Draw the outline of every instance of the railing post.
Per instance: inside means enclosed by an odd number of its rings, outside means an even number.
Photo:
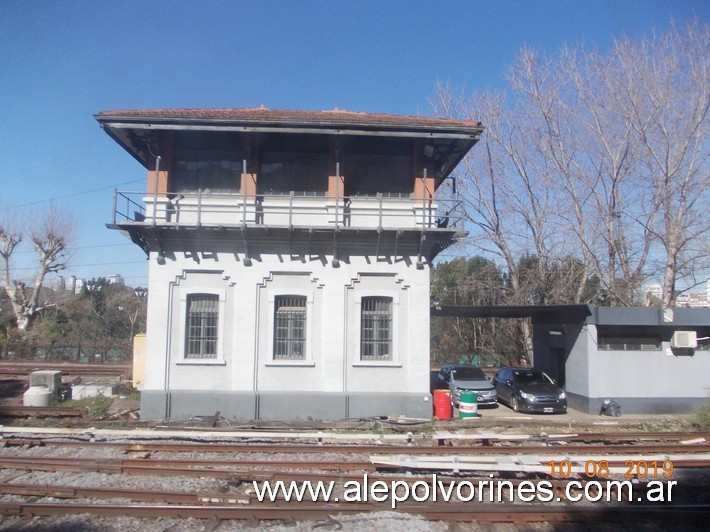
[[[293,230],[293,223],[292,219],[293,211],[293,207],[294,191],[290,191],[289,194],[289,214],[288,218],[289,224],[289,230]]]
[[[155,181],[154,191],[153,196],[153,206],[152,221],[152,225],[156,225],[157,202],[159,177],[161,156],[159,154],[156,158]]]
[[[379,206],[378,221],[379,219],[378,226],[378,231],[382,232],[383,206],[383,197],[382,193],[378,192],[377,195]]]
[[[242,191],[243,207],[242,226],[246,225],[247,221],[247,179],[248,181],[247,172],[247,161],[245,157],[242,161],[242,178],[241,183]]]
[[[426,166],[423,170],[423,195],[422,199],[423,203],[422,208],[423,206],[422,217],[422,229],[426,228],[426,214],[427,184],[427,169]]]
[[[198,187],[197,208],[197,227],[201,226],[201,219],[202,193],[202,189]]]
[[[115,226],[117,219],[117,197],[118,191],[117,193],[117,188],[113,188],[113,207],[112,222]]]
[[[339,226],[339,181],[340,165],[339,161],[336,161],[336,175],[335,192],[336,196],[335,197],[335,224],[336,230]]]

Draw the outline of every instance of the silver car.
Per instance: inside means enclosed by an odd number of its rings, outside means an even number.
[[[490,404],[497,405],[497,393],[495,387],[487,378],[481,369],[476,366],[461,364],[448,364],[443,366],[437,375],[437,385],[442,388],[446,388],[450,389],[454,406],[458,407],[460,399],[461,392],[466,391],[476,392],[478,397],[477,402],[483,405]]]

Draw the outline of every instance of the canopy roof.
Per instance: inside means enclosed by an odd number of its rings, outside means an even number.
[[[148,168],[156,154],[151,154],[150,145],[156,131],[179,131],[194,130],[236,132],[274,132],[298,134],[360,135],[375,136],[408,137],[423,139],[430,148],[427,155],[434,158],[437,177],[446,177],[480,138],[483,128],[480,122],[429,117],[415,117],[355,112],[336,109],[329,111],[274,110],[259,108],[168,109],[116,110],[99,112],[95,116],[103,129],[142,164]]]

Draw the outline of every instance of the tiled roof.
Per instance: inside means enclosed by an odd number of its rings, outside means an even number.
[[[356,126],[392,128],[430,128],[479,129],[483,126],[479,122],[464,120],[457,120],[429,117],[416,117],[356,112],[335,109],[326,111],[271,110],[263,107],[258,108],[162,109],[118,110],[100,112],[94,116],[101,122],[113,121],[144,122],[207,122],[246,123],[273,123],[299,125],[345,126]]]

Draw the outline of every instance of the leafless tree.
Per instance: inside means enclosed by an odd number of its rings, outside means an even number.
[[[49,273],[60,271],[66,267],[66,256],[73,233],[73,219],[68,215],[51,205],[45,212],[38,216],[28,217],[33,220],[27,231],[20,231],[15,228],[15,224],[5,221],[0,227],[0,256],[2,260],[2,278],[5,290],[10,300],[19,331],[24,331],[32,327],[38,316],[49,305],[48,301],[41,301],[41,291],[45,277]],[[38,254],[38,265],[32,281],[28,282],[15,276],[11,267],[11,258],[17,247],[22,241],[26,234]]]
[[[618,63],[628,82],[621,87],[628,104],[627,118],[639,139],[648,188],[657,192],[658,224],[654,235],[662,250],[663,287],[662,305],[673,306],[677,292],[676,283],[680,278],[690,284],[707,281],[708,253],[703,251],[703,242],[707,243],[710,232],[710,218],[706,215],[710,197],[710,167],[707,162],[710,152],[709,128],[710,90],[710,27],[693,24],[683,33],[674,30],[637,43],[624,39],[616,44]]]
[[[545,287],[545,278],[560,264],[574,260],[573,275],[564,276],[571,285],[555,293],[573,295],[573,302],[585,301],[589,276],[596,275],[610,304],[633,305],[642,301],[641,286],[647,279],[663,275],[663,305],[672,306],[677,291],[676,282],[703,282],[710,266],[707,241],[710,234],[710,218],[704,212],[710,198],[708,112],[710,101],[710,26],[692,23],[682,32],[673,26],[667,33],[637,42],[619,38],[605,54],[579,46],[566,46],[555,56],[545,56],[524,48],[508,73],[508,90],[505,95],[485,93],[468,97],[462,90],[439,84],[434,107],[443,115],[480,119],[487,128],[483,138],[462,166],[459,182],[467,200],[469,227],[482,248],[504,258],[513,289],[521,290],[521,279],[515,268],[522,255],[536,254],[539,287]]]

